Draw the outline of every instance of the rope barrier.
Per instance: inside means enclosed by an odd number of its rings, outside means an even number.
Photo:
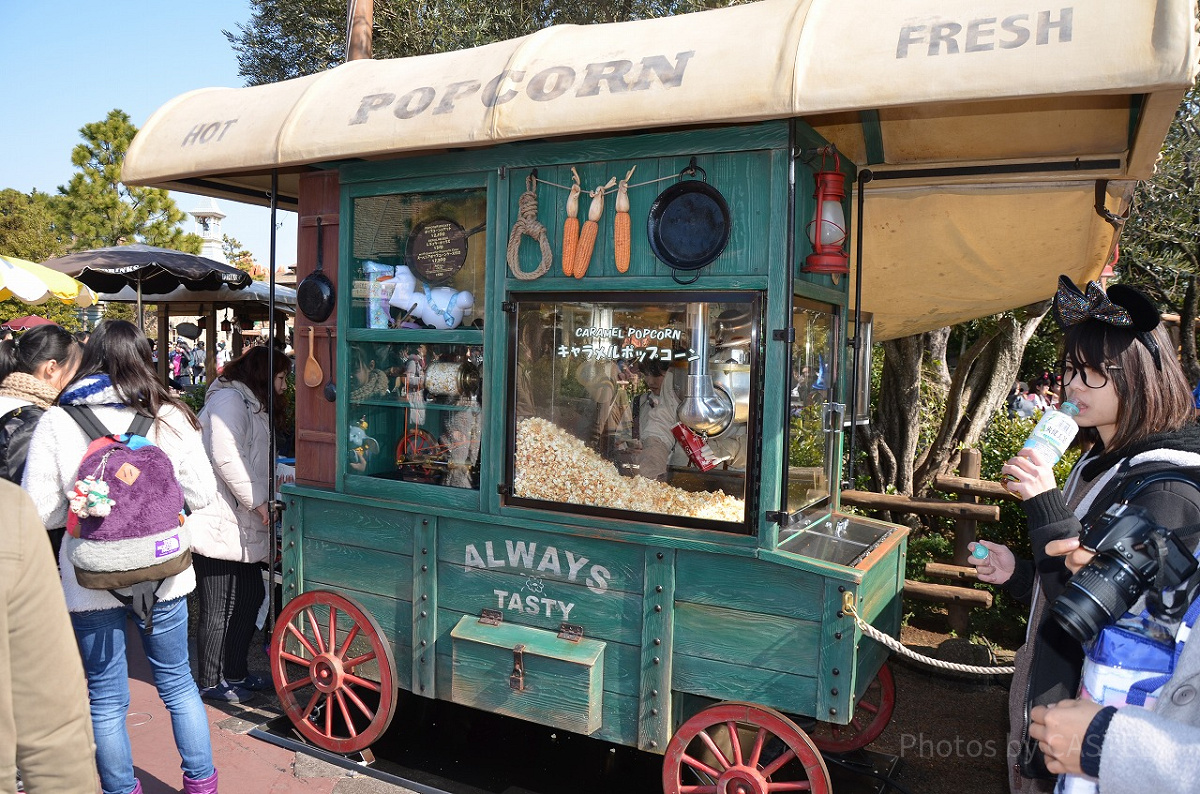
[[[994,667],[959,664],[936,659],[923,655],[905,647],[896,639],[880,631],[863,620],[857,613],[852,604],[845,603],[842,610],[851,616],[860,630],[869,637],[879,642],[898,654],[930,666],[963,673],[979,675],[1010,675],[1014,673],[1014,666]]]

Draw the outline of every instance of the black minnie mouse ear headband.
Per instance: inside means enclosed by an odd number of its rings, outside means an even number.
[[[1097,281],[1087,283],[1086,292],[1080,290],[1067,275],[1060,275],[1052,310],[1055,320],[1062,329],[1091,320],[1095,320],[1112,326],[1130,328],[1151,354],[1157,369],[1162,371],[1161,354],[1158,345],[1151,333],[1161,322],[1161,316],[1157,308],[1143,292],[1124,285],[1113,285],[1105,292]]]

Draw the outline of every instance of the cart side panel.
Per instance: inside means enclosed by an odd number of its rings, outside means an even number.
[[[762,560],[680,551],[677,558],[673,665],[673,690],[720,700],[749,700],[791,713],[812,716],[816,707],[818,683],[822,676],[819,654],[825,585],[821,574],[779,566]]]
[[[584,637],[605,642],[602,684],[601,725],[591,735],[625,744],[637,743],[641,657],[645,549],[640,545],[583,537],[567,537],[517,526],[502,526],[444,517],[438,519],[437,566],[436,665],[437,697],[457,702],[470,696],[468,692],[456,693],[450,685],[454,672],[452,631],[465,616],[476,621],[484,608],[500,612],[504,623],[557,632],[563,622],[582,626]],[[496,678],[480,684],[508,686],[511,663],[488,671],[481,667],[475,674]]]
[[[355,599],[378,621],[397,658],[397,681],[401,688],[412,689],[412,670],[408,662],[412,654],[412,564],[413,526],[419,517],[398,511],[360,504],[351,509],[341,501],[304,498],[303,505],[304,530],[301,543],[303,567],[297,590],[301,592],[321,589],[334,591]]]

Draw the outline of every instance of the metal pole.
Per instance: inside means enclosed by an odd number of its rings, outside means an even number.
[[[857,184],[857,223],[855,247],[855,325],[851,375],[850,415],[850,428],[847,440],[847,460],[842,479],[842,489],[854,488],[855,450],[855,438],[857,431],[857,398],[859,387],[858,380],[861,357],[864,353],[862,346],[861,302],[862,284],[863,238],[865,199],[864,186],[873,179],[873,173],[868,169],[859,170]],[[870,355],[871,351],[867,350],[864,355]]]
[[[268,515],[269,519],[268,570],[267,580],[268,596],[268,611],[264,626],[265,634],[270,637],[275,616],[275,598],[276,529],[279,519],[279,511],[276,496],[276,476],[277,458],[275,421],[274,362],[276,351],[275,339],[271,338],[268,347],[268,370],[270,378],[268,393],[271,397],[268,404],[269,442]],[[278,171],[272,169],[270,203],[269,271],[268,328],[273,331],[275,307],[277,215]]]

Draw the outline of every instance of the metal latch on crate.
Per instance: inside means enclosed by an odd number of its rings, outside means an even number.
[[[561,622],[557,638],[578,643],[583,636],[584,632],[583,625]]]
[[[483,608],[480,614],[479,623],[491,626],[497,626],[501,624],[503,620],[503,614],[498,610]]]
[[[513,651],[513,669],[509,679],[510,688],[516,691],[523,691],[525,687],[524,678],[525,670],[524,672],[523,654],[525,647],[522,643],[514,646]]]

